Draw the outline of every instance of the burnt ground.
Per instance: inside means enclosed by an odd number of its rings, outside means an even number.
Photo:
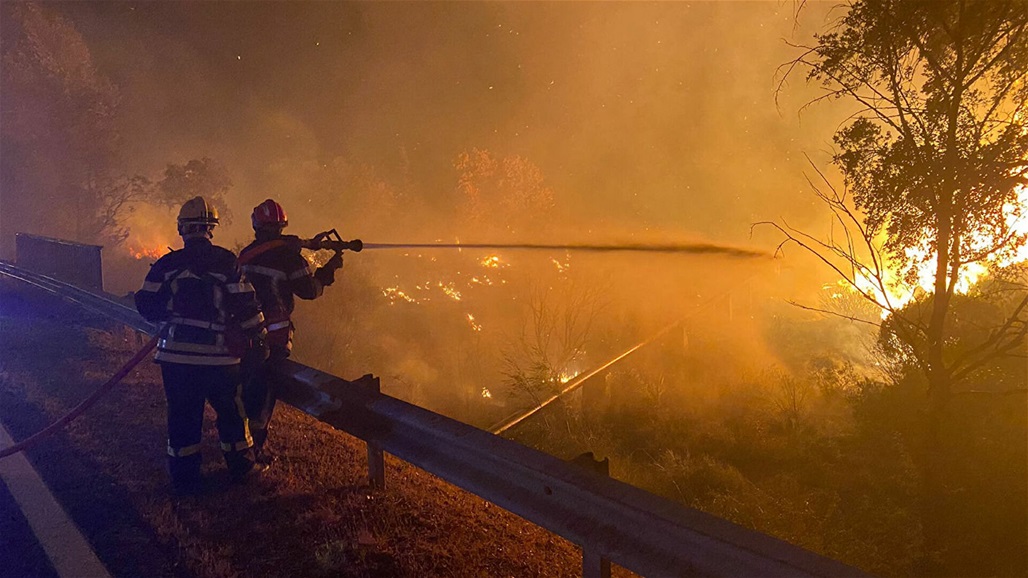
[[[386,489],[371,491],[367,486],[364,444],[287,406],[278,406],[270,446],[278,461],[261,478],[245,486],[228,485],[209,409],[205,425],[204,469],[209,491],[196,498],[172,498],[163,461],[166,442],[164,400],[158,366],[148,361],[139,365],[122,383],[66,429],[29,451],[27,456],[111,572],[117,576],[223,577],[235,576],[338,576],[343,577],[428,576],[581,576],[581,558],[577,547],[522,519],[387,455]],[[125,362],[144,340],[131,330],[54,298],[5,280],[0,282],[0,418],[16,440],[24,439],[67,412]],[[0,516],[6,546],[0,549],[0,576],[52,576],[44,555],[25,536],[28,527],[14,514]],[[0,483],[0,505],[9,513],[12,502]]]

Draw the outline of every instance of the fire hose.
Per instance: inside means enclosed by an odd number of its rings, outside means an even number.
[[[365,243],[358,239],[347,241],[342,239],[336,229],[317,234],[313,239],[298,239],[300,247],[312,250],[323,250],[360,252],[364,250],[433,249],[493,249],[602,252],[635,252],[677,254],[716,255],[739,258],[765,258],[773,256],[761,250],[706,243],[665,243],[661,244],[639,243],[599,244],[550,244],[528,243],[501,244],[491,243]]]
[[[33,447],[41,441],[51,436],[74,420],[87,410],[116,385],[156,347],[158,338],[156,334],[129,360],[103,384],[67,414],[43,429],[22,441],[6,448],[0,449],[0,460]]]
[[[297,239],[302,248],[314,250],[332,250],[338,252],[345,250],[356,252],[368,249],[435,248],[482,249],[579,250],[597,252],[632,251],[671,253],[718,254],[735,257],[767,257],[766,253],[746,249],[707,244],[672,244],[656,245],[638,244],[604,245],[496,244],[464,244],[418,243],[410,244],[388,243],[363,243],[358,239],[350,241],[343,240],[334,228],[311,239]],[[20,442],[0,450],[0,460],[30,448],[59,431],[87,410],[116,385],[156,347],[158,338],[156,334],[108,380],[68,413],[42,430]],[[509,423],[504,424],[497,433],[511,427],[541,408],[539,407]],[[585,379],[579,379],[573,385],[578,386]]]

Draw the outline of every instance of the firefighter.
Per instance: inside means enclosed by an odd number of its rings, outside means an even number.
[[[260,463],[267,464],[271,461],[264,448],[276,399],[271,371],[272,365],[290,356],[294,328],[291,318],[294,307],[294,296],[309,300],[315,299],[323,294],[324,287],[333,284],[335,272],[343,266],[341,253],[337,252],[325,265],[312,272],[310,265],[300,251],[301,243],[299,237],[282,234],[288,222],[284,208],[273,199],[268,199],[253,209],[251,218],[256,240],[241,251],[239,259],[246,277],[252,282],[264,313],[270,351],[269,359],[259,368],[244,368],[244,402],[254,442],[254,455]]]
[[[251,284],[246,281],[235,256],[231,251],[212,244],[213,230],[219,220],[215,209],[204,197],[196,197],[183,204],[177,218],[178,230],[184,241],[184,248],[164,255],[152,266],[135,298],[136,307],[142,316],[161,327],[155,362],[160,363],[167,402],[169,468],[173,492],[180,495],[192,495],[201,492],[201,439],[205,399],[217,413],[216,423],[223,453],[232,481],[243,482],[253,471],[252,442],[242,405],[240,368],[241,356],[266,356],[264,320]],[[242,346],[233,347],[233,334],[244,341]]]

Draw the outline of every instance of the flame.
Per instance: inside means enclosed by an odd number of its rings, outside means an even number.
[[[158,245],[157,246],[136,248],[129,247],[128,250],[129,254],[134,258],[138,260],[147,259],[158,259],[168,252],[168,248],[164,246]]]
[[[895,272],[899,267],[887,261],[884,268],[883,283],[885,291],[868,275],[858,274],[850,290],[858,290],[874,297],[880,303],[887,303],[898,309],[904,307],[921,294],[934,292],[935,272],[937,261],[937,256],[928,257],[928,249],[916,248],[905,251],[907,259],[923,263],[917,270],[917,280],[915,285],[911,286],[904,282]],[[965,294],[988,272],[990,266],[1006,266],[1028,260],[1028,244],[1022,244],[1010,254],[984,262],[974,262],[963,266],[954,288],[954,293]],[[1028,187],[1019,187],[1017,200],[1006,205],[1003,211],[1006,217],[1006,223],[1015,236],[1028,235]],[[995,240],[987,235],[978,235],[973,238],[971,244],[974,249],[982,249],[992,246]],[[888,311],[883,311],[882,319],[888,316]],[[834,293],[831,298],[839,298]]]
[[[480,263],[483,267],[490,268],[499,268],[507,265],[502,262],[500,257],[497,255],[492,255],[483,259]]]
[[[390,300],[390,305],[392,305],[396,302],[402,300],[411,303],[418,304],[420,301],[412,297],[397,287],[387,287],[382,290],[383,295]]]
[[[555,265],[559,273],[564,273],[568,269],[569,269],[571,265],[569,261],[563,263],[554,258],[551,258],[551,262]]]
[[[557,378],[559,382],[563,384],[567,383],[579,375],[581,373],[578,371],[574,371],[570,373],[562,371]]]
[[[444,293],[451,298],[456,301],[461,301],[462,296],[460,292],[455,287],[454,282],[449,282],[444,285],[442,281],[438,282],[438,287],[441,288]]]
[[[125,254],[137,260],[149,259],[156,260],[171,251],[170,246],[182,246],[175,227],[176,220],[175,213],[177,209],[154,205],[146,202],[134,204],[131,211],[127,213],[124,223],[128,230],[128,235],[123,246]]]

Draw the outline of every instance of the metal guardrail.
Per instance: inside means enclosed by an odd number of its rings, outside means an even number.
[[[102,254],[102,246],[87,244],[19,232],[15,234],[16,262],[20,268],[44,275],[57,275],[65,282],[92,290],[103,291]]]
[[[806,577],[845,577],[868,576],[862,571],[774,538],[656,496],[495,435],[380,393],[377,378],[366,376],[352,383],[288,359],[277,367],[280,399],[320,420],[369,443],[369,476],[373,486],[385,482],[380,452],[385,451],[519,515],[583,547],[586,557],[586,574],[590,573],[589,558],[603,557],[645,576]],[[127,320],[127,307],[42,276],[28,273],[0,262],[0,272],[99,311],[103,311],[141,332],[154,330],[141,319]]]
[[[38,273],[32,272],[14,265],[8,262],[0,260],[0,273],[61,297],[94,312],[107,316],[138,331],[151,335],[156,331],[156,327],[144,319],[131,307],[114,301],[110,295],[105,293],[95,293]]]

